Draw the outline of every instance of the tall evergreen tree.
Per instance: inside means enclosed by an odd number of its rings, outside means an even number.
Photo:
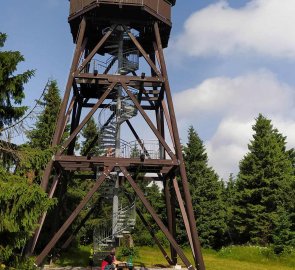
[[[89,153],[86,153],[86,152],[88,148],[91,144],[94,138],[96,137],[100,138],[100,132],[98,127],[93,118],[91,118],[85,126],[83,130],[82,131],[82,135],[85,139],[82,143],[81,154],[84,155],[86,154],[90,156],[99,156],[101,152],[99,143],[97,143],[90,149]]]
[[[40,102],[44,109],[38,117],[37,122],[34,129],[28,132],[27,136],[30,140],[29,145],[34,148],[39,148],[43,150],[48,149],[51,145],[52,138],[54,133],[59,110],[61,102],[61,99],[56,80],[51,80],[48,85],[48,90],[44,96],[42,102]]]
[[[15,267],[12,269],[27,269],[20,265],[20,255],[25,244],[29,237],[31,237],[36,226],[40,215],[48,210],[53,201],[48,199],[46,195],[39,185],[31,183],[26,170],[23,168],[34,168],[38,170],[40,163],[36,160],[39,153],[35,153],[34,158],[29,158],[24,150],[16,146],[12,148],[19,161],[19,165],[15,169],[15,174],[3,167],[5,164],[0,163],[0,211],[1,215],[0,222],[0,264],[4,263],[6,265]],[[30,70],[18,75],[15,74],[18,63],[24,61],[24,59],[20,52],[8,51],[0,51],[0,134],[2,128],[23,116],[26,107],[20,106],[24,97],[23,86],[33,75],[34,71]],[[0,33],[0,49],[4,46],[6,38],[5,34]]]
[[[233,175],[231,173],[227,182],[223,184],[223,201],[225,202],[226,210],[226,220],[227,228],[225,238],[225,242],[228,244],[233,244],[234,242],[235,237],[233,225],[233,213],[236,188],[236,180]]]
[[[203,143],[192,126],[190,127],[188,133],[188,144],[184,148],[184,155],[188,178],[190,185],[190,189],[192,197],[192,202],[194,206],[194,212],[197,219],[197,225],[200,236],[201,243],[205,247],[219,248],[223,244],[222,241],[226,228],[225,217],[225,206],[222,197],[222,184],[218,176],[208,164],[208,158]]]
[[[26,106],[19,106],[25,97],[24,90],[24,85],[34,74],[34,70],[28,70],[21,74],[15,74],[17,67],[19,63],[24,61],[24,58],[19,51],[6,51],[2,50],[7,37],[6,34],[0,32],[0,132],[4,125],[9,125],[14,121],[22,117],[26,110]]]
[[[163,193],[160,189],[158,185],[154,182],[148,184],[143,181],[139,181],[145,184],[141,184],[141,188],[144,193],[146,197],[149,201],[158,215],[162,218],[166,215],[165,211],[166,211],[165,203]],[[136,245],[141,246],[148,245],[150,246],[155,244],[153,239],[139,218],[137,218],[135,229],[133,233],[133,238]],[[154,228],[154,232],[157,232],[156,235],[163,245],[167,245],[167,241],[160,231],[158,227],[154,224],[154,220],[144,207],[140,202],[136,202],[136,208],[140,210],[140,211],[148,222]]]
[[[292,200],[290,190],[292,183],[294,183],[294,175],[290,156],[286,150],[286,142],[284,137],[272,126],[271,121],[260,114],[257,119],[253,129],[254,133],[253,138],[248,146],[249,151],[240,163],[240,171],[237,178],[236,186],[237,190],[235,202],[234,215],[234,224],[238,234],[240,243],[245,243],[249,242],[255,244],[266,245],[273,242],[274,232],[279,225],[280,213],[283,213],[282,209],[288,209]]]

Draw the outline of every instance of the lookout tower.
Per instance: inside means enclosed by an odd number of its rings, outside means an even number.
[[[120,206],[120,199],[118,194],[123,182],[129,183],[133,190],[135,197],[140,200],[170,243],[171,257],[167,254],[141,213],[137,214],[151,234],[167,261],[172,265],[177,263],[177,254],[189,269],[205,269],[200,246],[184,163],[163,50],[168,44],[172,24],[171,19],[172,7],[176,4],[176,0],[70,0],[70,13],[68,18],[74,43],[76,47],[53,139],[53,146],[59,149],[49,163],[44,173],[41,185],[52,197],[61,188],[60,194],[64,194],[71,183],[70,179],[73,174],[86,171],[92,175],[95,182],[85,197],[55,234],[39,255],[36,262],[39,266],[68,229],[84,207],[88,204],[94,193],[107,187],[111,189],[110,195],[103,191],[104,197],[111,196],[113,208],[111,236],[115,242],[126,229],[121,227],[122,212]],[[167,220],[161,220],[140,187],[141,181],[162,181],[166,200]],[[86,152],[79,154],[75,151],[79,133],[91,118],[96,120],[100,129],[100,136],[95,136]],[[188,238],[195,261],[195,266],[189,261],[176,241],[176,221],[181,219],[185,225]],[[40,220],[40,228],[36,231],[32,246],[32,252],[38,240],[46,214]],[[100,145],[100,154],[91,155],[91,148]],[[64,140],[66,127],[69,123],[71,128],[68,138]],[[177,201],[182,215],[177,218],[175,208]],[[135,205],[129,195],[130,205]],[[127,222],[132,227],[133,218]],[[130,206],[128,214],[133,212]]]

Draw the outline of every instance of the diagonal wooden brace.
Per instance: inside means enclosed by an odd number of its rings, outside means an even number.
[[[152,130],[163,146],[171,158],[171,159],[175,161],[176,159],[175,155],[174,154],[168,145],[165,140],[161,135],[157,129],[154,125],[149,117],[143,109],[135,97],[128,89],[127,85],[124,83],[122,83],[122,86],[128,95],[132,100],[136,107],[140,112],[145,120]]]
[[[167,238],[170,243],[174,248],[183,262],[189,270],[193,270],[195,269],[189,261],[169,231],[158,216],[155,211],[146,198],[144,194],[137,184],[135,182],[125,167],[120,167],[120,169],[132,187],[139,198],[147,210],[151,215],[155,221]]]
[[[70,216],[51,240],[36,259],[36,263],[38,266],[43,262],[45,258],[56,244],[76,218],[92,197],[94,194],[99,188],[103,183],[106,178],[110,173],[113,169],[114,166],[110,166],[105,170],[103,174],[99,177],[94,185],[87,194],[77,207]]]
[[[143,56],[150,66],[154,71],[157,75],[157,76],[161,77],[161,73],[160,72],[157,68],[156,66],[145,51],[137,40],[127,27],[123,25],[124,30],[125,30],[135,45]]]
[[[80,73],[91,60],[97,52],[102,46],[105,42],[110,36],[116,28],[117,26],[113,27],[103,36],[103,37],[98,43],[95,47],[87,57],[82,63],[80,67],[79,66],[79,71]]]
[[[69,145],[72,141],[82,129],[89,120],[97,110],[110,93],[116,85],[116,83],[115,82],[110,85],[110,87],[105,92],[99,100],[91,110],[80,124],[73,132],[70,136],[62,146],[62,149],[56,154],[60,156]]]

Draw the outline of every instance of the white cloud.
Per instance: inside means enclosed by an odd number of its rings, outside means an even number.
[[[295,25],[295,0],[251,0],[247,5],[241,8],[237,9],[230,7],[227,1],[221,1],[196,12],[188,18],[185,24],[184,33],[179,36],[172,44],[173,48],[178,50],[191,56],[222,55],[230,55],[234,53],[255,52],[263,55],[282,58],[295,58],[295,35],[293,29],[293,25]]]
[[[273,120],[273,124],[281,132],[288,137],[289,146],[295,146],[295,139],[292,138],[295,131],[295,89],[288,85],[279,81],[273,73],[261,69],[260,71],[255,72],[234,78],[220,77],[208,79],[194,88],[177,93],[174,98],[176,110],[180,122],[191,122],[196,128],[201,125],[210,127],[215,121],[215,130],[206,141],[206,145],[210,163],[222,177],[226,179],[231,172],[236,173],[238,169],[238,163],[247,151],[247,145],[251,139],[252,131],[251,127],[254,123],[254,119],[261,113]]]

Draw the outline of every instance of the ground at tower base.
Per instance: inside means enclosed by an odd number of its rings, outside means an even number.
[[[272,252],[270,248],[264,248],[256,246],[230,246],[226,248],[223,248],[219,251],[215,251],[207,249],[204,249],[204,258],[206,265],[206,269],[213,270],[290,270],[295,268],[295,252],[280,257],[272,256]],[[52,265],[43,269],[45,270],[90,270],[91,268],[87,266],[90,248],[86,247],[83,247],[79,250],[70,250],[66,253],[62,254],[60,258]],[[158,269],[172,269],[167,263],[158,249],[154,247],[138,247],[138,257],[134,258],[133,262],[136,270],[145,269],[151,270]],[[191,258],[188,249],[184,249],[187,256]],[[93,267],[92,270],[100,269],[100,267]],[[185,269],[183,264],[181,270]],[[118,255],[120,251],[120,248],[118,248]],[[180,264],[180,259],[178,263]]]

